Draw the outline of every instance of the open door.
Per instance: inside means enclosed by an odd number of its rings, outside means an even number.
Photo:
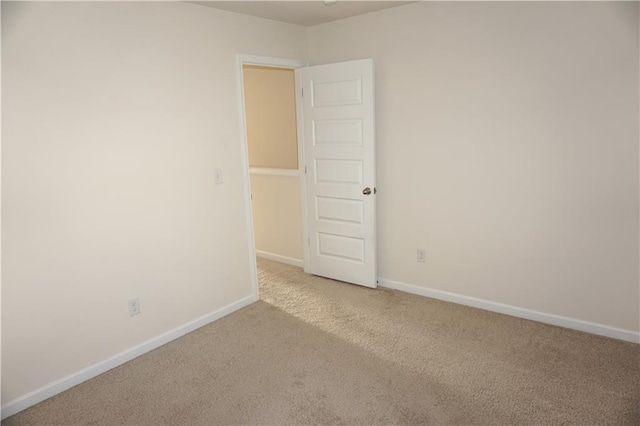
[[[305,272],[372,288],[377,286],[376,222],[375,207],[375,135],[373,61],[369,59],[309,67],[296,70],[302,104],[299,108],[299,133],[302,138],[301,162],[304,166],[303,182],[306,194],[306,225]]]

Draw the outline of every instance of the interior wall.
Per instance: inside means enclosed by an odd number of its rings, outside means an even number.
[[[297,146],[297,138],[294,71],[290,69],[245,65],[243,69],[245,108],[250,166],[255,167],[292,169],[298,169]]]
[[[276,260],[288,262],[294,262],[301,265],[303,258],[302,233],[302,219],[300,195],[300,181],[298,176],[266,175],[251,173],[251,184],[253,200],[253,212],[255,244],[258,256],[266,256]]]
[[[179,2],[2,2],[2,206],[2,401],[6,403],[166,332],[252,295],[249,242],[244,188],[236,54],[241,53],[306,60],[306,30],[301,27]],[[134,317],[128,315],[127,299],[139,297],[142,314]],[[214,168],[223,169],[224,184],[214,186]]]
[[[639,57],[638,2],[420,2],[309,28],[309,60],[317,64],[373,57],[376,71],[379,277],[391,280],[638,332],[639,328],[638,223]],[[426,263],[416,262],[416,249],[426,248]]]
[[[302,220],[299,175],[289,172],[298,170],[298,158],[294,70],[288,69],[244,65],[243,70],[245,106],[249,162],[251,167],[274,169],[279,170],[251,171],[251,181],[255,244],[258,255],[290,262],[301,263],[303,258],[302,235]]]

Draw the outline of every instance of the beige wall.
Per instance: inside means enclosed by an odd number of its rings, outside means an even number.
[[[298,169],[296,123],[294,70],[288,69],[261,67],[244,65],[244,71],[245,105],[249,151],[249,162],[252,167],[259,167],[293,169]]]
[[[236,67],[236,53],[306,59],[305,28],[178,2],[3,2],[2,7],[2,205],[2,399],[5,403],[252,294],[245,208]],[[138,296],[143,314],[129,318],[127,299]],[[223,168],[224,185],[213,185],[214,168]]]
[[[303,256],[302,241],[302,222],[299,177],[268,175],[264,175],[253,173],[251,177],[251,183],[253,199],[253,209],[255,244],[259,254],[282,256],[302,263]]]
[[[298,170],[294,70],[288,69],[254,66],[243,66],[244,82],[245,112],[250,166],[262,168],[285,169]],[[301,262],[303,257],[302,242],[302,224],[299,177],[256,173],[251,173],[255,245],[259,255],[282,257]]]
[[[309,28],[309,61],[316,64],[371,57],[375,60],[377,114],[379,275],[383,278],[635,331],[639,331],[638,228],[638,115],[638,3],[578,2],[561,3],[485,2],[459,3],[426,2],[403,6]],[[427,263],[416,263],[416,248],[426,248]]]

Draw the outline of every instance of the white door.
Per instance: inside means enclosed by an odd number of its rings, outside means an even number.
[[[372,60],[368,59],[326,65],[314,66],[296,70],[297,80],[301,87],[302,107],[298,109],[300,114],[300,134],[303,138],[301,160],[304,164],[303,182],[306,191],[307,243],[305,261],[305,272],[373,288],[377,287],[376,254],[375,181],[374,86]]]

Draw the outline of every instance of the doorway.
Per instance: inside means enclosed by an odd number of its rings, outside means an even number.
[[[238,60],[241,94],[241,117],[244,129],[246,162],[250,211],[249,236],[250,248],[256,256],[302,267],[304,262],[300,181],[296,116],[295,79],[294,69],[305,66],[303,62],[273,58],[239,55]],[[258,300],[257,264],[255,256],[252,260],[252,270],[255,300]]]
[[[299,180],[295,93],[295,78],[293,69],[250,65],[243,65],[243,76],[245,112],[255,240],[257,256],[297,266],[303,267],[302,222]]]
[[[295,244],[304,265],[305,272],[372,288],[377,286],[376,224],[375,215],[375,132],[373,60],[367,59],[305,67],[300,62],[239,55],[238,68],[245,157],[245,187],[248,205],[249,246],[253,253],[264,254],[265,250],[256,251],[257,233],[254,226],[262,221],[253,219],[259,214],[252,207],[252,175],[275,177],[298,177],[299,197],[296,204],[301,207],[301,216],[277,220],[290,232],[293,223],[302,226],[302,251]],[[293,98],[288,88],[288,102],[295,105],[282,108],[296,111],[289,119],[296,125],[298,156],[297,169],[270,167],[274,164],[293,165],[292,154],[274,155],[274,148],[268,144],[256,149],[257,157],[250,152],[249,130],[250,108],[255,108],[258,116],[276,110],[269,97],[274,97],[273,86],[280,83],[268,83],[266,93],[254,106],[244,91],[252,84],[245,78],[245,74],[279,74],[293,83]],[[285,208],[295,199],[294,191],[290,191],[289,200],[277,205],[272,196],[266,201],[271,211],[293,213]],[[253,255],[251,260],[256,301],[258,297],[257,262]],[[261,118],[263,129],[272,126],[279,118]],[[282,242],[281,231],[267,232],[272,240]],[[276,134],[276,140],[287,132],[291,133],[292,125]],[[280,260],[294,259],[297,263],[301,260],[284,255]],[[294,239],[301,240],[299,234]],[[290,75],[293,68],[296,74]]]

